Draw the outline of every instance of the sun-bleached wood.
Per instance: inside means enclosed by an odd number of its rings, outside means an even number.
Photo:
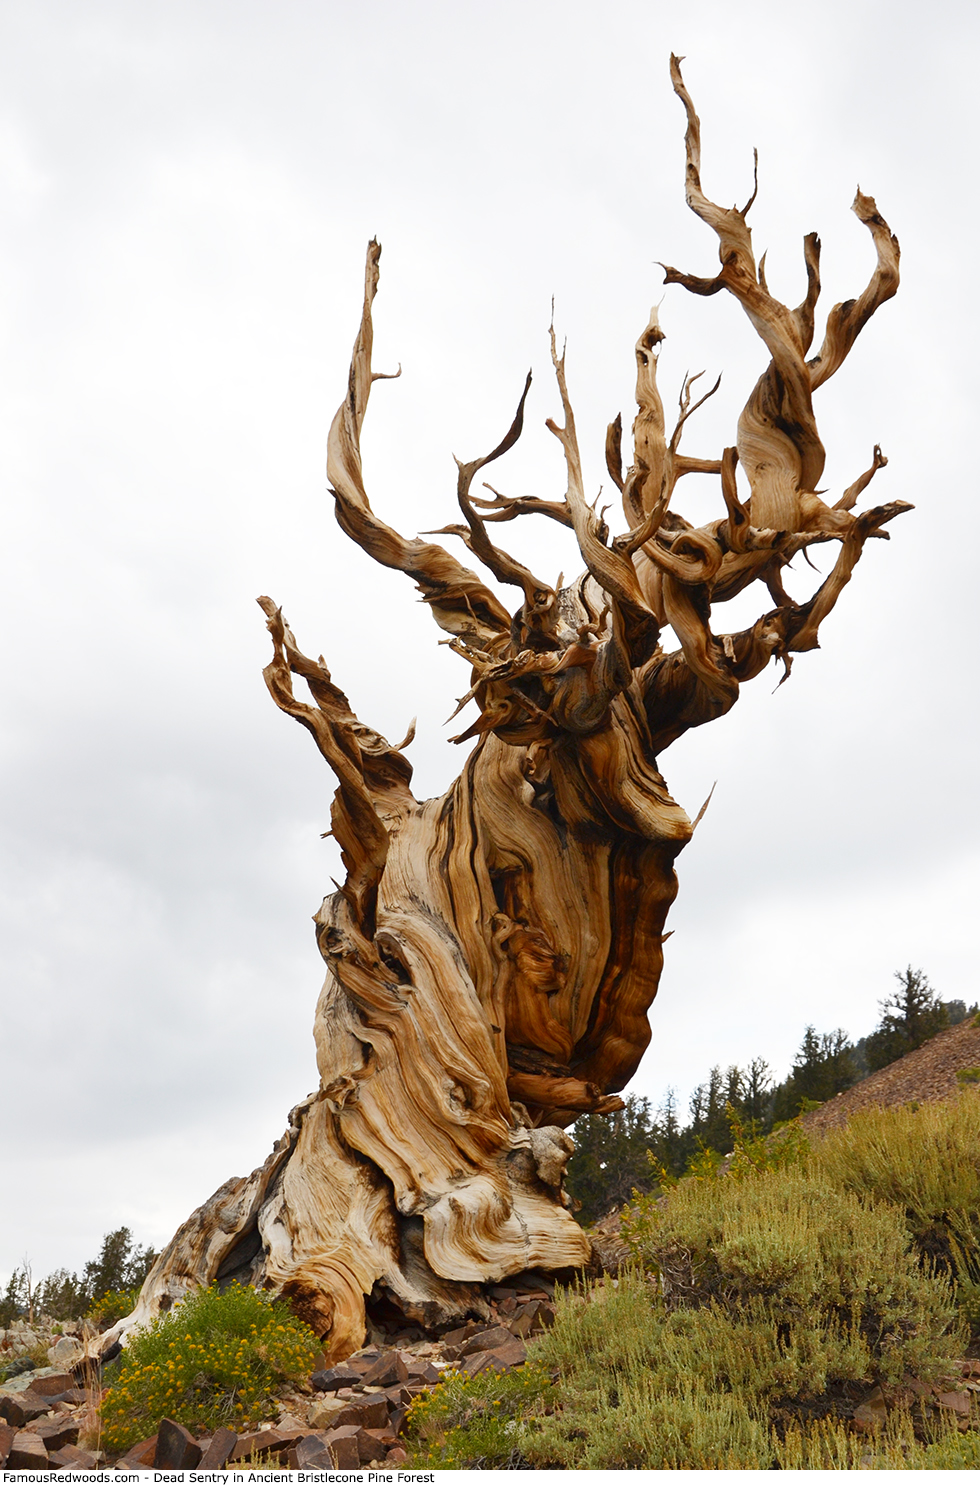
[[[329,430],[328,471],[340,526],[373,560],[411,576],[452,648],[468,663],[478,716],[455,740],[476,740],[458,778],[439,800],[416,800],[407,755],[359,720],[322,660],[304,655],[274,600],[261,598],[274,650],[264,675],[275,704],[306,728],[339,782],[331,814],[347,877],[316,913],[317,940],[328,971],[314,1018],[320,1088],[291,1113],[288,1131],[261,1169],[220,1189],[180,1230],[149,1276],[136,1311],[108,1339],[153,1316],[196,1285],[233,1278],[272,1286],[315,1326],[331,1359],[342,1358],[364,1341],[366,1297],[386,1298],[423,1323],[443,1323],[485,1307],[480,1286],[532,1266],[557,1271],[586,1263],[590,1249],[561,1189],[571,1143],[564,1130],[581,1113],[615,1111],[651,1037],[647,1014],[659,986],[667,912],[677,890],[673,862],[695,828],[660,776],[658,755],[686,731],[726,713],[746,680],[817,645],[817,635],[871,537],[885,537],[884,524],[910,507],[900,501],[853,514],[858,497],[886,461],[876,445],[870,467],[830,506],[816,489],[825,464],[812,395],[840,366],[867,320],[898,287],[898,246],[871,198],[858,192],[853,208],[872,236],[878,263],[863,294],[831,309],[821,350],[809,359],[819,287],[819,239],[804,239],[805,297],[795,310],[773,299],[753,252],[746,212],[714,205],[700,187],[700,124],[674,57],[670,76],[686,112],[687,203],[717,236],[721,269],[709,279],[666,268],[666,281],[698,294],[732,293],[772,356],[739,418],[735,444],[706,459],[681,453],[682,432],[699,405],[688,377],[669,437],[656,375],[662,330],[655,310],[638,340],[633,462],[624,470],[620,419],[607,430],[606,466],[621,495],[627,530],[614,537],[586,493],[563,356],[550,336],[562,420],[546,424],[563,449],[568,486],[562,499],[473,494],[475,477],[521,436],[529,377],[510,428],[491,454],[458,464],[458,523],[445,527],[498,582],[523,594],[513,614],[485,581],[438,543],[403,536],[374,513],[363,482],[360,439],[372,385],[372,319],[381,247],[368,245],[363,311],[345,399]],[[491,539],[496,527],[533,513],[559,521],[573,532],[586,571],[555,590]],[[797,604],[783,590],[781,570],[803,548],[837,540],[837,561],[813,598]],[[678,480],[693,473],[718,480],[719,519],[694,528],[672,506]],[[748,630],[715,633],[711,610],[757,581],[769,591],[770,606]],[[665,652],[660,635],[669,625],[680,647]]]

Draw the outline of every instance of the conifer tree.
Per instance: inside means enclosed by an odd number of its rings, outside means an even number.
[[[891,996],[880,1002],[882,1014],[878,1028],[866,1039],[865,1058],[869,1072],[882,1068],[923,1044],[950,1024],[948,1007],[937,996],[924,972],[909,965],[905,971],[896,971],[894,977],[898,982],[898,988]]]

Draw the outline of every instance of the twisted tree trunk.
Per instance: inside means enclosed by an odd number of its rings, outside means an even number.
[[[708,460],[680,453],[681,432],[695,408],[689,378],[669,440],[655,374],[662,333],[655,312],[638,342],[633,464],[622,471],[620,419],[609,428],[606,463],[622,495],[627,531],[614,538],[586,498],[563,360],[551,344],[564,424],[547,424],[563,446],[569,483],[563,500],[472,496],[474,476],[520,437],[527,386],[510,430],[490,455],[459,466],[459,524],[446,527],[498,581],[523,591],[513,616],[481,579],[436,543],[402,537],[373,513],[362,480],[360,437],[371,386],[372,311],[381,248],[369,244],[363,312],[345,400],[330,429],[328,466],[340,527],[377,561],[411,575],[453,648],[470,663],[479,719],[455,740],[477,739],[460,776],[440,800],[416,801],[406,753],[360,722],[324,664],[301,653],[276,603],[262,598],[275,653],[264,674],[275,703],[306,727],[339,780],[331,818],[348,877],[315,916],[327,972],[315,1019],[320,1090],[291,1113],[288,1131],[261,1170],[221,1188],[178,1233],[148,1277],[138,1308],[107,1340],[144,1321],[197,1285],[237,1277],[287,1294],[339,1359],[363,1343],[366,1296],[383,1294],[420,1322],[437,1325],[482,1307],[480,1285],[533,1266],[557,1271],[585,1263],[590,1249],[561,1189],[571,1142],[563,1130],[581,1113],[615,1111],[650,1038],[647,1014],[658,988],[666,914],[677,889],[673,862],[694,828],[658,772],[658,754],[684,732],[728,711],[746,679],[817,644],[817,629],[848,581],[866,540],[907,507],[902,501],[852,515],[858,496],[885,461],[877,447],[870,468],[830,507],[815,492],[824,461],[811,395],[840,365],[867,319],[898,287],[898,246],[871,199],[859,193],[854,208],[876,244],[879,263],[864,294],[830,311],[823,348],[808,362],[819,285],[817,236],[805,239],[806,297],[795,311],[773,299],[753,255],[745,210],[718,208],[700,190],[700,125],[674,58],[671,78],[687,112],[687,202],[718,236],[721,272],[708,280],[667,269],[667,280],[699,294],[733,293],[773,357],[739,419],[737,445]],[[491,525],[541,513],[573,530],[586,572],[557,592],[490,540]],[[795,604],[781,587],[780,570],[799,549],[829,539],[842,544],[835,566],[812,600]],[[725,514],[696,529],[671,507],[677,480],[691,472],[717,477]],[[766,584],[774,605],[744,632],[715,635],[710,610],[757,580]],[[659,636],[669,624],[681,648],[665,654]],[[305,681],[310,700],[294,696],[293,676]]]

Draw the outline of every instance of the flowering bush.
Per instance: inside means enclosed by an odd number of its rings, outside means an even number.
[[[294,1316],[287,1305],[253,1289],[234,1284],[220,1293],[216,1286],[196,1292],[164,1316],[131,1336],[119,1362],[119,1372],[102,1403],[103,1447],[120,1452],[155,1431],[164,1416],[192,1430],[210,1431],[224,1425],[238,1429],[258,1423],[266,1414],[276,1385],[286,1379],[299,1380],[310,1375],[321,1347],[313,1331]]]
[[[137,1307],[141,1286],[137,1285],[127,1289],[116,1289],[108,1291],[92,1304],[84,1318],[95,1325],[99,1331],[105,1331]]]

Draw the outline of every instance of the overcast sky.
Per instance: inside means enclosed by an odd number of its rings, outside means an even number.
[[[416,793],[441,794],[463,762],[443,723],[469,681],[404,577],[375,568],[338,530],[325,488],[324,447],[357,327],[366,239],[383,241],[375,365],[405,374],[376,387],[364,432],[367,485],[379,511],[409,535],[453,520],[453,458],[486,453],[507,427],[529,364],[535,373],[524,440],[493,478],[508,492],[561,495],[562,453],[542,423],[559,409],[546,349],[552,295],[591,488],[599,489],[605,423],[632,414],[633,344],[662,288],[659,259],[703,275],[716,268],[715,238],[683,206],[683,115],[668,81],[668,52],[679,51],[704,127],[704,185],[722,203],[748,198],[755,144],[761,189],[750,221],[774,291],[794,303],[803,295],[801,235],[817,228],[824,244],[824,308],[861,290],[874,262],[869,238],[849,210],[857,182],[874,196],[904,246],[901,294],[876,316],[817,405],[832,500],[867,465],[876,440],[891,460],[873,495],[917,505],[869,549],[820,640],[776,695],[774,668],[746,687],[733,714],[675,743],[660,766],[692,815],[717,779],[712,807],[683,857],[651,1048],[632,1088],[657,1102],[672,1083],[682,1106],[709,1068],[764,1056],[783,1077],[806,1025],[867,1033],[898,967],[923,966],[944,998],[977,998],[977,691],[972,547],[976,505],[976,8],[952,4],[598,3],[275,0],[3,0],[0,9],[0,168],[5,647],[2,730],[0,1280],[27,1254],[37,1274],[82,1264],[120,1223],[157,1247],[223,1180],[258,1165],[316,1078],[311,1024],[322,972],[310,920],[339,865],[324,831],[334,782],[305,732],[275,710],[260,676],[270,650],[256,595],[281,602],[306,652],[322,653],[363,719],[395,739],[417,712]],[[717,456],[766,357],[734,301],[665,293],[660,381],[669,407],[686,369],[724,373],[722,390],[685,436],[689,452]],[[526,521],[519,554],[550,577],[578,569],[558,527]],[[677,508],[698,521],[721,513],[715,481],[682,485]],[[754,591],[715,627],[738,627],[768,604]],[[799,561],[786,586],[803,597],[818,579]]]

